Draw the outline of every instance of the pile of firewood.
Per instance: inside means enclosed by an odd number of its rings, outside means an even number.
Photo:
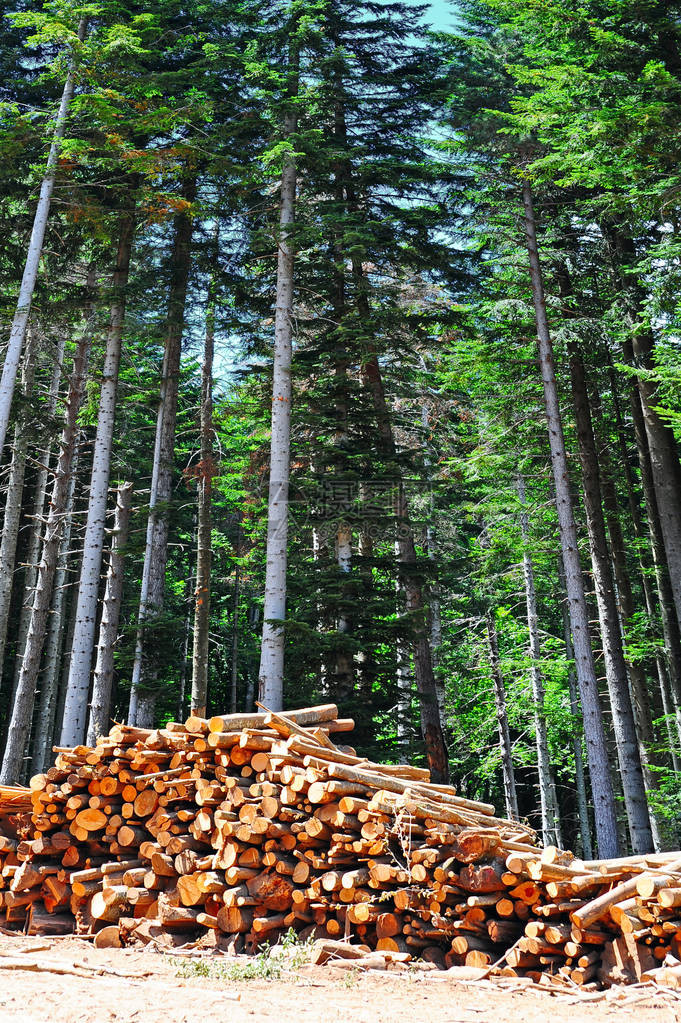
[[[452,787],[431,784],[424,768],[370,763],[332,740],[354,726],[331,705],[295,711],[189,719],[154,731],[118,724],[92,748],[58,749],[55,766],[31,780],[30,791],[0,791],[0,811],[11,814],[17,836],[0,826],[0,886],[6,926],[34,934],[90,934],[99,945],[149,943],[160,946],[190,942],[249,952],[293,929],[302,937],[343,940],[404,959],[415,956],[441,967],[467,965],[512,975],[567,977],[578,984],[623,982],[651,976],[671,984],[681,983],[681,853],[586,864],[554,849],[538,850],[534,831],[522,824],[496,818],[492,806],[458,797]]]

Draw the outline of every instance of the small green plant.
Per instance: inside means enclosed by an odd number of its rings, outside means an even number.
[[[255,980],[279,980],[284,974],[295,972],[309,960],[313,939],[301,942],[296,932],[291,928],[276,945],[262,944],[255,955],[232,962],[221,959],[200,959],[183,962],[178,969],[178,976],[182,978],[206,977],[211,979],[232,981]]]

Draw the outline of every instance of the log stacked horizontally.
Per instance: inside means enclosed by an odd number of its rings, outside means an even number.
[[[459,797],[453,788],[431,784],[424,768],[373,764],[336,741],[353,723],[339,718],[335,704],[289,712],[195,718],[154,731],[118,724],[92,748],[58,749],[55,766],[31,780],[30,791],[13,790],[0,805],[15,823],[16,837],[0,827],[0,885],[6,925],[33,934],[96,933],[97,942],[173,944],[192,941],[250,951],[290,930],[332,941],[344,939],[393,956],[422,958],[438,966],[492,967],[503,974],[569,980],[580,985],[634,981],[648,977],[681,986],[681,853],[586,863],[555,849],[539,850],[534,832],[523,824],[497,818],[491,806]]]

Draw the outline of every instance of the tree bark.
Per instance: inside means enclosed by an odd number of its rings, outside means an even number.
[[[588,615],[580,561],[562,422],[555,372],[553,347],[547,320],[543,282],[538,250],[532,195],[529,183],[524,181],[523,192],[526,238],[530,269],[530,278],[536,321],[540,368],[542,380],[562,551],[565,569],[569,611],[576,669],[581,699],[599,853],[604,859],[618,855],[617,823],[613,790],[589,631]]]
[[[215,299],[211,287],[206,318],[204,357],[203,361],[200,424],[200,465],[197,478],[198,523],[197,530],[196,581],[192,665],[192,680],[191,713],[205,718],[207,702],[210,612],[211,590],[212,480],[214,473],[213,446],[213,414],[212,385],[215,313]],[[217,251],[217,235],[214,246]]]
[[[622,637],[626,640],[627,632],[632,626],[636,608],[627,562],[627,553],[620,520],[620,512],[607,442],[601,437],[599,441],[598,459],[600,468],[601,490],[609,537]],[[626,663],[631,689],[631,695],[634,711],[634,721],[646,791],[655,791],[658,787],[658,776],[655,770],[655,739],[647,679],[642,664],[628,659]],[[659,851],[662,847],[663,822],[658,819],[652,808],[649,808],[650,825],[655,849]],[[594,389],[591,403],[594,410],[597,425],[602,422],[602,412],[599,395]]]
[[[573,720],[572,741],[575,770],[575,783],[582,849],[582,858],[591,860],[593,853],[588,808],[587,790],[582,750],[582,731],[577,724],[581,718],[577,678],[571,663],[568,672],[568,686],[571,712]],[[566,655],[568,662],[573,662],[574,658],[569,613],[566,599],[562,598],[561,607]],[[566,593],[566,582],[562,556],[558,555],[558,574],[562,593]]]
[[[162,376],[156,430],[147,531],[129,709],[129,723],[151,728],[155,723],[156,686],[158,678],[160,645],[157,627],[163,611],[166,567],[168,551],[168,506],[172,491],[176,423],[181,357],[181,344],[184,327],[186,298],[191,260],[192,216],[190,212],[181,212],[176,218]],[[196,177],[183,181],[182,196],[187,202],[192,203],[196,194]]]
[[[499,662],[498,642],[493,610],[488,610],[486,614],[486,625],[489,655],[495,702],[499,740],[506,814],[512,820],[519,820],[519,812],[512,755],[512,747],[508,720],[505,689]]]
[[[600,473],[591,417],[583,359],[575,343],[568,341],[572,393],[579,452],[587,527],[603,648],[603,652],[619,766],[633,852],[639,855],[653,850],[653,841],[637,735],[620,628],[617,601],[603,514]]]
[[[16,690],[23,660],[24,649],[29,626],[40,557],[44,519],[44,507],[48,489],[49,464],[52,450],[48,447],[44,452],[39,469],[36,475],[29,541],[26,549],[22,604],[20,613],[15,645],[15,663],[13,691]],[[51,382],[46,411],[49,418],[54,416],[63,366],[63,357],[65,344],[63,334],[57,344],[56,358]],[[93,318],[94,306],[89,302],[86,314],[88,318]],[[88,275],[88,285],[91,289],[94,284],[94,277]]]
[[[87,323],[76,349],[66,408],[58,458],[45,529],[41,559],[23,661],[13,704],[8,737],[0,774],[0,784],[11,784],[22,779],[25,747],[31,725],[36,685],[44,643],[62,532],[66,516],[73,458],[78,430],[77,419],[85,391],[88,358],[91,346],[91,332]]]
[[[421,725],[432,781],[445,784],[449,777],[448,755],[440,713],[429,638],[428,608],[424,593],[404,486],[399,480],[396,488],[395,513],[398,536],[398,567],[400,583],[404,591],[407,614],[414,634],[413,649],[415,679],[420,703]],[[384,455],[392,461],[396,459],[396,446],[378,358],[375,350],[370,350],[362,366],[363,381],[372,396],[377,423],[379,447]],[[366,320],[369,316],[369,304],[361,286],[357,307]]]
[[[631,406],[647,522],[647,531],[644,525],[632,473],[618,393],[618,382],[611,359],[609,372],[620,452],[629,508],[635,536],[637,540],[641,584],[643,589],[648,620],[651,625],[655,621],[657,604],[659,605],[665,656],[658,652],[656,658],[658,677],[669,731],[671,760],[680,763],[675,749],[681,742],[681,633],[675,611],[672,592],[665,563],[664,542],[661,531],[638,390],[630,392]],[[650,551],[655,574],[658,599],[656,603],[644,555],[644,548]]]
[[[52,747],[57,711],[57,694],[60,662],[65,628],[65,606],[68,584],[69,561],[73,520],[73,514],[79,455],[77,437],[74,449],[65,513],[65,517],[53,587],[53,596],[45,645],[44,664],[40,680],[40,697],[32,744],[31,774],[43,773],[52,762]]]
[[[280,193],[273,374],[270,464],[265,586],[259,681],[259,701],[274,710],[284,709],[283,691],[287,576],[287,553],[290,459],[290,432],[292,387],[291,376],[293,321],[294,249],[292,226],[294,221],[297,180],[297,169],[292,147],[284,154]],[[298,95],[298,51],[291,44],[288,92],[293,99]],[[285,112],[283,129],[284,142],[297,131],[297,109],[293,107]]]
[[[533,702],[543,840],[545,845],[561,846],[560,817],[553,772],[551,767],[546,718],[544,683],[541,668],[541,648],[539,634],[539,623],[533,562],[530,552],[529,518],[527,514],[525,480],[520,473],[517,478],[517,489],[520,506],[520,521],[523,546],[523,563],[529,642],[530,667],[533,697]]]
[[[118,633],[124,581],[124,561],[132,499],[133,483],[121,483],[117,488],[115,513],[107,574],[103,602],[90,708],[86,744],[92,746],[96,745],[97,737],[108,734],[110,723],[110,710],[114,671],[114,654]]]
[[[69,109],[75,87],[75,62],[72,56],[67,74],[55,123],[54,130],[43,177],[17,303],[0,380],[0,455],[5,443],[16,379],[27,330],[33,296],[37,279],[60,151],[64,136]],[[87,29],[87,19],[81,19],[77,33],[78,40],[83,42]]]
[[[241,549],[241,521],[240,516],[237,521],[237,529],[235,555],[236,559],[234,569],[234,592],[232,609],[231,662],[230,705],[230,713],[237,713],[237,695],[238,673],[239,641],[238,621],[239,617],[240,583],[240,571],[239,560]]]
[[[615,273],[630,333],[624,345],[625,358],[643,372],[637,378],[637,388],[646,440],[660,526],[665,548],[665,556],[678,624],[681,628],[681,468],[676,441],[672,429],[663,422],[656,409],[658,403],[657,386],[649,373],[653,369],[654,335],[642,312],[644,300],[643,292],[636,278],[634,266],[636,255],[633,242],[622,230],[609,228],[606,232],[615,265]]]
[[[29,336],[24,353],[22,372],[22,394],[24,402],[15,427],[10,470],[5,502],[2,536],[0,543],[0,675],[3,667],[12,592],[16,569],[16,554],[22,510],[22,501],[29,440],[30,424],[32,418],[29,400],[34,378],[36,347],[35,339]]]
[[[113,294],[102,375],[99,405],[81,569],[60,743],[69,747],[82,743],[85,737],[90,676],[93,653],[110,474],[118,378],[126,300],[126,293],[134,231],[134,214],[127,212],[122,216],[116,262],[112,283]]]

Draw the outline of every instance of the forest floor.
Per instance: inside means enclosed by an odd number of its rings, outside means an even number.
[[[584,1001],[577,991],[552,995],[532,987],[513,991],[501,989],[491,981],[463,984],[445,976],[407,971],[398,975],[362,975],[329,967],[303,966],[268,979],[265,969],[251,980],[243,977],[254,968],[242,960],[213,957],[199,960],[125,949],[97,950],[81,939],[0,938],[0,1022],[15,1023],[248,1023],[412,1023],[543,1023],[615,1023],[678,1023],[681,1019],[681,993],[621,988],[596,1001]]]

